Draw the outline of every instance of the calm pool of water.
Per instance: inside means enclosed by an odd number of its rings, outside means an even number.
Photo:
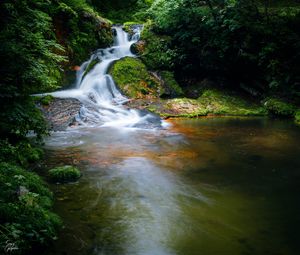
[[[68,164],[78,165],[84,176],[76,183],[65,185],[50,185],[56,195],[55,210],[64,220],[65,226],[56,242],[46,251],[45,255],[71,254],[76,255],[221,255],[289,255],[300,254],[300,128],[288,121],[270,120],[262,118],[202,118],[204,119],[171,120],[172,126],[166,130],[150,130],[99,128],[89,128],[53,134],[46,142],[47,158],[45,162],[47,168]]]

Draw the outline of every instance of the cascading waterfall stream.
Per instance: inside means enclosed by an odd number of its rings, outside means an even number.
[[[130,50],[131,45],[138,41],[140,37],[141,26],[134,27],[134,33],[131,37],[120,27],[114,27],[115,33],[114,46],[104,49],[99,49],[91,56],[89,60],[83,63],[77,72],[75,88],[51,93],[54,97],[67,98],[78,98],[83,104],[76,120],[83,125],[97,125],[117,127],[140,127],[157,126],[161,126],[162,122],[158,117],[148,112],[125,108],[123,105],[128,99],[121,94],[112,78],[108,73],[108,69],[113,62],[127,56],[134,57]],[[98,62],[88,73],[87,70],[94,62]]]

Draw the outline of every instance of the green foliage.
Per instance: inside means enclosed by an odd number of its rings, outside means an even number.
[[[148,72],[146,67],[143,62],[136,58],[126,57],[118,61],[116,61],[110,69],[109,73],[110,73],[121,90],[125,95],[131,98],[140,98],[158,96],[160,93],[161,88],[158,81],[152,76]]]
[[[2,63],[0,70],[2,77],[0,87],[0,95],[2,106],[3,107],[0,114],[0,129],[1,137],[21,137],[26,136],[31,129],[40,136],[46,133],[46,127],[41,114],[36,108],[33,101],[28,95],[32,93],[52,90],[58,88],[61,77],[61,71],[58,64],[65,58],[55,52],[64,50],[56,42],[52,33],[52,28],[51,17],[47,14],[46,10],[51,7],[49,2],[45,1],[32,1],[28,0],[18,2],[2,1],[0,7],[1,14],[0,49],[0,54],[2,58]]]
[[[120,24],[124,23],[125,21],[132,20],[139,23],[145,18],[145,12],[151,5],[153,1],[154,0],[126,0],[128,1],[121,0],[101,1],[95,0],[91,0],[93,6],[111,20],[115,23]]]
[[[57,64],[65,59],[54,52],[59,51],[63,51],[62,47],[56,43],[51,32],[52,27],[51,18],[43,9],[49,7],[49,3],[40,1],[28,1],[21,1],[16,4],[9,1],[5,1],[1,3],[1,29],[0,38],[1,46],[0,51],[3,61],[0,72],[6,75],[3,77],[0,92],[5,95],[11,95],[32,93],[38,91],[52,90],[58,88],[61,74]]]
[[[160,69],[161,70],[171,70],[174,66],[174,60],[177,56],[176,50],[170,48],[171,37],[164,35],[158,35],[154,33],[151,21],[149,20],[145,25],[141,35],[141,39],[145,41],[146,46],[141,58],[148,68],[154,70]]]
[[[156,0],[148,12],[154,23],[153,31],[160,35],[171,36],[171,40],[166,47],[177,53],[173,55],[174,70],[181,76],[202,78],[209,77],[221,80],[227,79],[228,83],[237,86],[242,83],[262,93],[270,92],[292,97],[299,96],[300,53],[300,13],[298,8],[293,8],[291,12],[286,9],[264,6],[267,2],[247,0],[239,1],[216,1],[174,0],[170,1]],[[154,48],[153,52],[158,51]]]
[[[10,162],[14,164],[25,166],[27,166],[31,163],[35,162],[41,159],[43,155],[43,151],[37,147],[33,147],[25,138],[23,141],[20,141],[15,145],[10,144],[7,140],[0,140],[0,162]]]
[[[81,173],[80,172],[76,167],[70,166],[62,166],[64,167],[59,167],[49,170],[49,175],[52,181],[62,183],[64,183],[76,181],[81,177]]]
[[[28,172],[21,168],[7,163],[0,163],[0,216],[0,244],[1,254],[22,254],[26,251],[32,250],[33,246],[46,244],[50,240],[56,239],[56,233],[61,224],[60,219],[54,214],[48,211],[52,203],[52,194],[45,186],[41,179],[35,174]]]
[[[17,139],[23,139],[28,133],[32,131],[37,134],[37,138],[41,138],[42,135],[48,134],[45,120],[44,119],[40,110],[36,108],[36,107],[32,98],[28,96],[23,97],[9,98],[5,97],[0,101],[3,103],[1,112],[0,113],[0,138],[8,138],[13,141]]]
[[[273,98],[269,99],[267,99],[264,104],[269,113],[269,114],[282,117],[289,117],[294,116],[295,110],[296,110],[294,105],[292,104],[279,99]]]
[[[113,40],[110,25],[108,21],[102,18],[87,4],[85,0],[62,0],[53,12],[53,19],[56,30],[56,36],[60,43],[65,46],[69,60],[74,64],[78,64],[85,60],[91,51],[101,47],[105,47],[111,44]]]

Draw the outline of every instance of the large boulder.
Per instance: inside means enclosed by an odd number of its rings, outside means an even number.
[[[140,59],[129,57],[125,57],[115,62],[110,68],[109,73],[113,78],[119,88],[127,97],[135,99],[140,98],[156,98],[160,95],[163,90],[160,83],[158,79],[149,72],[146,67]]]

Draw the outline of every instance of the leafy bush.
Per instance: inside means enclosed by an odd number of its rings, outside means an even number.
[[[174,61],[177,56],[176,50],[170,48],[171,37],[164,35],[158,35],[154,33],[153,28],[151,21],[148,21],[145,25],[141,35],[141,39],[145,42],[145,48],[141,56],[142,60],[150,70],[171,70],[174,66]]]
[[[294,97],[300,95],[299,85],[300,75],[300,9],[293,8],[293,12],[283,11],[282,7],[264,9],[260,1],[245,0],[241,1],[215,1],[175,0],[170,1],[156,0],[149,10],[149,14],[154,21],[154,26],[151,31],[171,38],[167,45],[167,49],[161,50],[157,47],[149,47],[151,53],[174,51],[172,62],[169,66],[175,70],[178,76],[205,78],[209,77],[216,80],[226,80],[228,85],[238,87],[242,83],[262,93],[269,92]],[[158,55],[159,62],[163,62]],[[153,44],[155,45],[155,38]]]
[[[7,163],[0,163],[0,216],[0,238],[1,254],[21,254],[32,249],[34,246],[47,244],[51,240],[55,240],[57,231],[61,225],[59,217],[49,211],[52,204],[52,193],[46,188],[44,183],[36,174],[28,172],[21,168]]]
[[[295,111],[295,109],[294,105],[291,104],[282,100],[274,98],[272,98],[267,100],[266,100],[264,104],[266,108],[271,115],[274,115],[284,117],[290,117],[294,115]]]
[[[49,170],[49,175],[52,181],[57,182],[63,183],[76,181],[81,177],[81,173],[80,172],[76,167],[70,166],[62,166],[64,167],[59,167]]]

